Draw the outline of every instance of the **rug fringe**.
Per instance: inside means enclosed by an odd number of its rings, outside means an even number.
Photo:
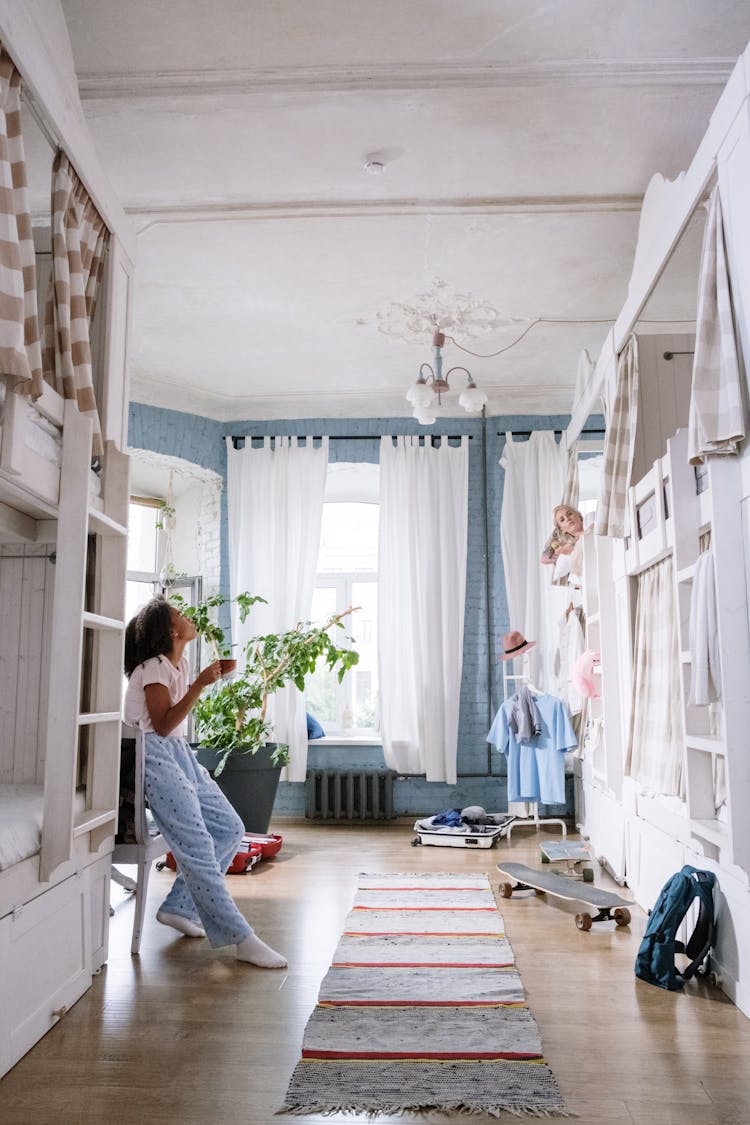
[[[283,1105],[275,1111],[275,1115],[313,1115],[330,1116],[340,1113],[350,1113],[372,1118],[385,1114],[396,1116],[407,1114],[422,1116],[435,1113],[450,1114],[460,1113],[469,1116],[489,1116],[498,1118],[509,1113],[517,1117],[558,1118],[576,1118],[578,1114],[563,1108],[546,1110],[538,1108],[502,1105],[472,1105],[462,1102],[430,1106],[410,1104],[382,1106],[377,1109],[353,1103],[332,1104],[324,1106],[316,1103],[305,1105]]]

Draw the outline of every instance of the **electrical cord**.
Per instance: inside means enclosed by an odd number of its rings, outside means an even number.
[[[453,345],[463,352],[476,358],[494,358],[506,352],[519,344],[534,327],[539,324],[614,324],[616,318],[603,318],[557,319],[540,317],[534,319],[514,341],[493,353],[476,353],[458,342],[453,336],[444,333],[445,339],[451,341]],[[694,319],[687,320],[677,319],[640,320],[640,324],[694,324]]]

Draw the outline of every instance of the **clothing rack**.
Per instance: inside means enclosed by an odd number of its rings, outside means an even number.
[[[516,817],[508,826],[506,834],[507,841],[510,845],[512,829],[516,827],[534,826],[537,832],[542,825],[560,825],[563,840],[567,835],[567,826],[561,818],[539,818],[538,802],[518,802],[522,803],[531,804],[533,812],[531,817]],[[528,656],[526,653],[523,657],[523,670],[521,674],[508,673],[508,664],[514,665],[515,661],[513,660],[503,662],[503,694],[505,699],[510,698],[509,686],[511,682],[519,681],[532,691],[536,690],[531,682],[528,673]]]

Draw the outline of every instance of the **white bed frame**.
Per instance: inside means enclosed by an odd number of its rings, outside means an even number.
[[[750,756],[747,751],[747,732],[750,728],[750,626],[747,618],[750,559],[750,441],[737,457],[711,458],[698,495],[693,470],[687,466],[686,435],[681,431],[665,443],[649,471],[629,489],[630,535],[623,543],[590,536],[585,550],[586,582],[593,581],[590,643],[602,653],[605,746],[596,775],[585,761],[577,785],[579,819],[597,854],[629,884],[642,907],[650,909],[666,879],[685,863],[715,871],[719,885],[719,927],[711,968],[727,993],[750,1017]],[[720,737],[711,737],[706,717],[685,705],[684,763],[687,783],[686,801],[644,797],[624,771],[629,715],[634,585],[633,578],[648,566],[671,554],[680,609],[682,662],[686,689],[689,681],[689,655],[686,651],[686,613],[700,533],[710,528],[716,566],[720,649],[723,674],[723,727]],[[716,181],[720,189],[738,333],[746,363],[750,357],[750,118],[750,45],[739,59],[690,167],[673,182],[654,175],[645,197],[628,298],[602,350],[590,380],[575,405],[566,439],[571,446],[604,391],[613,387],[617,356],[625,345],[691,217]],[[711,769],[715,756],[724,757],[729,797],[727,813],[714,816]]]
[[[0,680],[0,783],[36,783],[44,786],[44,812],[40,853],[0,873],[0,1075],[4,1074],[84,994],[107,957],[111,855],[117,822],[128,490],[126,342],[135,243],[131,228],[98,163],[80,104],[64,16],[59,2],[45,3],[43,24],[35,0],[5,0],[0,8],[0,39],[23,76],[24,88],[50,133],[69,156],[110,231],[108,259],[99,306],[103,320],[98,357],[101,373],[98,401],[104,444],[101,504],[89,501],[92,423],[48,387],[35,407],[62,430],[62,457],[59,469],[33,454],[24,443],[18,395],[7,393],[0,451],[0,654],[15,673]],[[88,741],[85,756],[78,750],[81,737]],[[84,688],[86,712],[79,709]]]

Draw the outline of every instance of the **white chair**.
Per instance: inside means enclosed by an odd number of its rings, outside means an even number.
[[[147,815],[145,797],[144,732],[122,725],[122,740],[135,739],[135,791],[134,843],[116,843],[112,855],[112,864],[137,865],[137,876],[135,882],[112,867],[112,879],[127,890],[135,892],[135,906],[131,948],[131,956],[139,953],[147,895],[148,881],[152,863],[168,851],[167,843]]]

